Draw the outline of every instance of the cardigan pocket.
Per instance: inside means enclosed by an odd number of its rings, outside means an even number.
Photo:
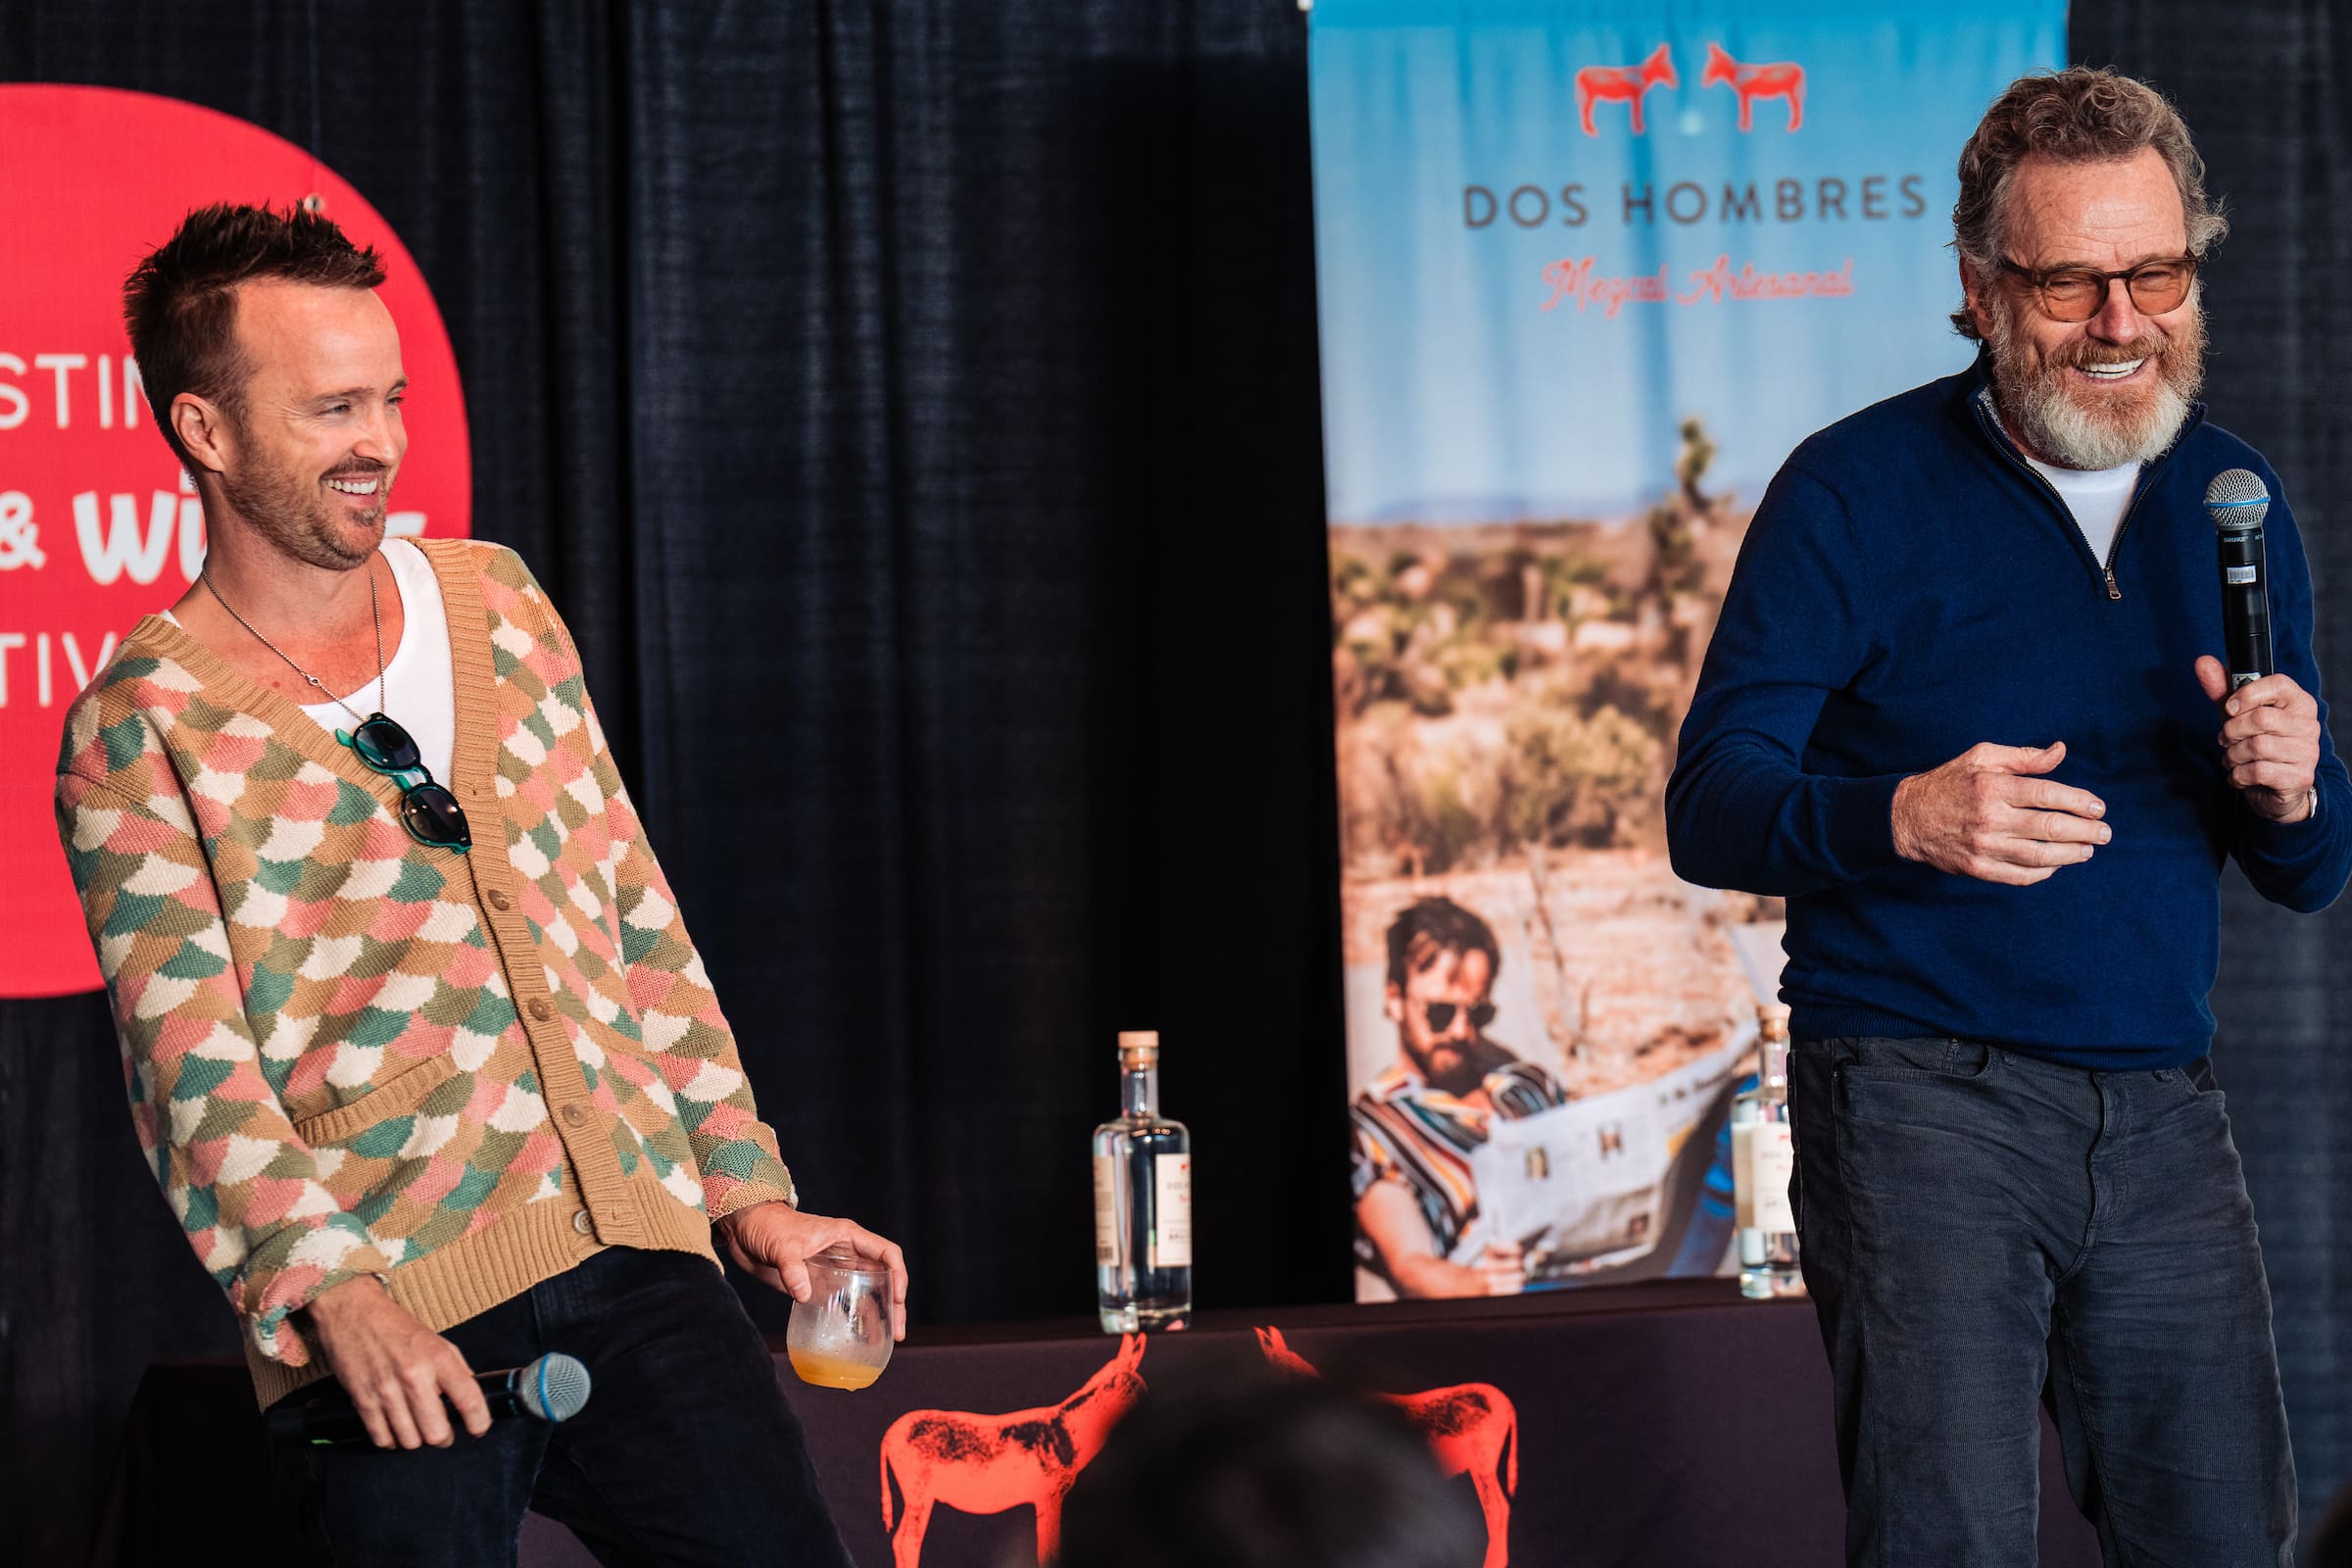
[[[298,1139],[312,1147],[342,1141],[383,1120],[414,1108],[433,1090],[459,1072],[458,1064],[445,1053],[420,1063],[358,1098],[332,1110],[295,1122],[292,1127]]]

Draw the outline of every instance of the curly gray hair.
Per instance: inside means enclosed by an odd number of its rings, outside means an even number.
[[[2007,205],[2016,171],[2027,157],[2038,155],[2069,163],[2125,159],[2150,146],[2163,157],[2180,193],[2190,254],[2200,258],[2228,232],[2221,202],[2208,196],[2204,186],[2204,165],[2180,115],[2159,91],[2135,79],[2110,71],[2079,68],[2020,77],[1991,105],[1964,148],[1959,163],[1960,192],[1953,211],[1954,247],[1975,275],[1989,276],[2000,268],[2007,234]],[[1981,336],[1965,304],[1951,318],[1961,336],[1974,340]]]

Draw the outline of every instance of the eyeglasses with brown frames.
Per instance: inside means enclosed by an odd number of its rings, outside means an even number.
[[[2187,298],[2199,266],[2195,257],[2185,255],[2142,263],[2131,269],[2109,271],[2080,267],[2062,267],[2044,270],[2031,269],[2003,257],[2001,269],[2025,281],[2034,292],[2041,310],[2053,320],[2070,323],[2092,319],[2104,308],[2112,282],[2123,280],[2132,305],[2144,315],[2161,315],[2176,309]]]

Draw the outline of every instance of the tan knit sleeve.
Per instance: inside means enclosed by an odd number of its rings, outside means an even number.
[[[103,783],[73,770],[60,774],[54,801],[59,829],[104,975],[121,1044],[133,1122],[148,1163],[200,1260],[226,1294],[260,1355],[294,1367],[309,1363],[310,1348],[288,1315],[346,1279],[389,1270],[365,1223],[329,1195],[313,1151],[297,1137],[262,1063],[243,1006],[244,982],[232,963],[222,911],[192,817],[178,794],[134,792],[142,779],[170,773],[157,757],[130,751]]]

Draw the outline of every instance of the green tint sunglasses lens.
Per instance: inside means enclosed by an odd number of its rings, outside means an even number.
[[[395,721],[378,713],[364,722],[352,734],[353,749],[367,764],[380,772],[398,773],[417,770],[422,767],[420,751],[409,733]]]

